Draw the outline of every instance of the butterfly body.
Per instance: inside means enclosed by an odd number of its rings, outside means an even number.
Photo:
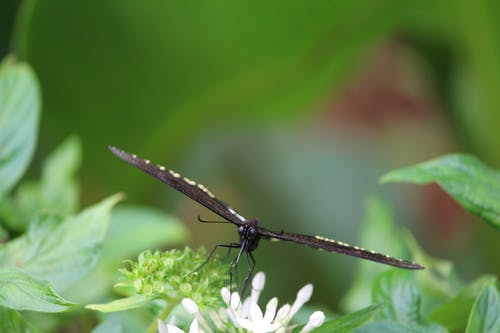
[[[235,266],[244,253],[249,266],[249,276],[251,275],[255,261],[251,253],[258,247],[261,238],[284,241],[308,246],[314,248],[361,258],[405,269],[423,269],[423,267],[411,261],[400,259],[335,240],[320,236],[314,236],[290,233],[282,231],[278,232],[264,228],[257,219],[246,219],[230,206],[216,198],[206,187],[161,165],[154,164],[137,156],[114,147],[108,147],[119,158],[158,179],[197,202],[238,227],[239,244],[233,243],[221,246],[232,248],[239,248],[238,256],[232,261]]]

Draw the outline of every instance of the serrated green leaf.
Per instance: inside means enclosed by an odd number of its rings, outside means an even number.
[[[29,65],[22,63],[16,63],[10,61],[0,66],[0,198],[10,190],[24,173],[32,157],[36,141],[40,108],[40,94],[37,80]]]
[[[497,279],[491,276],[485,276],[478,279],[465,287],[454,297],[433,310],[429,315],[429,319],[442,325],[453,331],[464,331],[467,324],[467,318],[476,299],[485,285],[492,283]]]
[[[116,271],[122,265],[122,261],[137,255],[142,250],[149,248],[159,248],[184,243],[188,237],[188,232],[185,226],[178,219],[159,210],[146,207],[120,205],[112,210],[109,230],[103,243],[101,256],[95,269],[74,287],[64,293],[68,298],[77,300],[82,303],[92,303],[101,295],[109,290],[116,282]]]
[[[100,252],[99,247],[102,242],[108,227],[110,211],[122,195],[115,195],[104,200],[100,203],[88,208],[76,216],[59,219],[51,215],[44,215],[34,220],[26,234],[9,243],[0,252],[0,265],[20,268],[35,277],[50,281],[57,290],[63,290],[80,279],[94,267]]]
[[[3,307],[0,307],[0,333],[40,333],[41,331],[26,321],[17,311]]]
[[[401,323],[396,321],[390,320],[380,320],[382,321],[371,322],[352,331],[352,333],[445,333],[449,332],[444,328],[436,324],[421,325],[417,326],[407,323]]]
[[[470,314],[467,326],[466,333],[496,333],[500,332],[500,296],[498,290],[493,282],[487,284],[475,301]]]
[[[129,297],[123,298],[116,300],[103,304],[90,304],[84,307],[88,309],[94,310],[102,312],[112,312],[121,311],[138,308],[148,304],[151,300],[144,295],[134,295]]]
[[[40,181],[34,182],[25,182],[21,183],[13,197],[6,197],[0,204],[0,215],[5,223],[12,229],[17,230],[25,230],[30,221],[41,212],[50,212],[65,216],[75,212],[78,206],[79,198],[79,186],[73,176],[80,164],[81,152],[81,146],[79,141],[76,137],[71,136],[60,145],[48,156],[43,165],[41,177]]]
[[[388,303],[377,316],[377,318],[395,320],[402,323],[421,323],[420,312],[420,299],[416,285],[411,272],[396,269],[392,269],[379,275],[373,284],[372,295],[372,299],[374,303]]]
[[[372,318],[377,312],[381,310],[384,305],[382,304],[376,304],[378,305],[373,305],[349,314],[348,314],[325,323],[317,329],[312,332],[317,333],[328,333],[332,332],[339,333],[347,333],[352,331],[353,329],[362,325]]]
[[[371,196],[365,202],[365,216],[362,227],[360,245],[365,248],[372,249],[382,253],[387,253],[394,257],[406,257],[406,252],[403,246],[401,237],[396,232],[393,221],[392,213],[389,205],[380,198],[376,196]],[[341,304],[343,308],[346,312],[351,312],[371,304],[371,286],[376,276],[390,268],[386,266],[363,260],[358,261],[358,272],[350,288],[344,297]]]
[[[409,182],[419,184],[426,184],[432,182],[436,182],[468,211],[480,217],[493,226],[500,229],[500,173],[487,167],[479,160],[473,156],[464,154],[451,154],[418,164],[389,172],[381,178],[381,183],[394,182]]]
[[[14,268],[8,268],[0,270],[0,305],[9,308],[17,310],[30,310],[42,312],[61,312],[70,309],[74,304],[64,299],[55,292],[49,282],[37,279],[18,269]]]

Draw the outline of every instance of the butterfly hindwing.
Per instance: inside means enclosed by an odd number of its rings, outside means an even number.
[[[388,256],[374,251],[367,250],[362,248],[338,241],[319,236],[313,236],[282,232],[276,232],[260,227],[258,232],[264,237],[291,242],[310,246],[311,247],[328,251],[340,253],[347,255],[361,258],[402,268],[411,269],[422,269],[423,267],[413,262]]]

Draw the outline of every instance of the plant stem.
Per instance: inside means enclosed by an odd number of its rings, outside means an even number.
[[[178,304],[179,302],[175,300],[170,300],[162,311],[156,319],[151,323],[146,332],[147,333],[156,333],[158,329],[158,320],[162,320],[166,319],[173,308],[174,304]]]

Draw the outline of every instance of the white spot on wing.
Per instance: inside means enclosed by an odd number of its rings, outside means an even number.
[[[215,196],[205,187],[201,184],[197,184],[197,187],[212,198],[215,198]]]
[[[172,176],[176,178],[180,178],[180,174],[172,170],[169,170],[169,172]]]
[[[244,222],[245,221],[247,220],[233,209],[231,207],[227,207],[227,208],[231,214],[235,215],[238,219]]]
[[[187,183],[192,186],[195,186],[197,183],[186,177],[183,177],[183,180]]]
[[[316,239],[332,243],[337,244],[342,246],[351,247],[351,245],[340,241],[338,241],[324,237],[316,235],[317,236],[314,236]]]

